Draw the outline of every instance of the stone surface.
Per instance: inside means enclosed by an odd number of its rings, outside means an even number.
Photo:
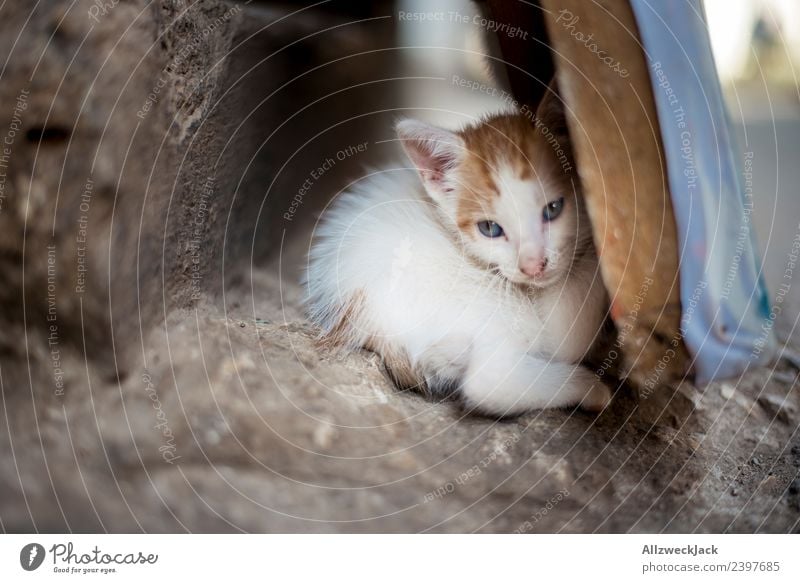
[[[700,388],[687,384],[637,397],[623,386],[599,418],[579,411],[542,411],[507,422],[465,416],[451,403],[433,403],[390,386],[374,354],[335,354],[315,347],[315,332],[303,318],[297,277],[316,213],[365,164],[390,154],[391,122],[405,104],[396,77],[390,29],[380,21],[346,24],[367,16],[312,12],[283,19],[285,9],[200,2],[134,0],[117,4],[95,22],[88,14],[93,2],[42,2],[33,14],[24,2],[1,8],[0,55],[11,55],[0,79],[0,136],[17,124],[0,210],[0,259],[4,276],[0,291],[0,526],[4,531],[289,532],[761,532],[797,531],[800,512],[797,483],[800,454],[797,378],[790,364],[751,372],[742,380]],[[293,196],[329,157],[337,161],[311,185],[291,214]],[[370,158],[353,155],[339,162],[337,153],[367,141]],[[14,114],[22,90],[27,91],[25,111]],[[85,214],[86,243],[78,241]]]

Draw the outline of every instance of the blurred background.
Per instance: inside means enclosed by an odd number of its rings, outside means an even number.
[[[705,0],[709,31],[718,71],[723,87],[731,121],[737,135],[742,160],[745,152],[753,152],[752,181],[756,235],[763,262],[765,279],[773,294],[777,281],[782,283],[794,240],[800,233],[800,2],[792,0]],[[776,322],[776,331],[784,340],[791,333],[797,339],[797,330],[791,331],[800,313],[800,290],[794,289],[788,294],[782,317]]]
[[[466,0],[348,2],[184,0],[129,0],[122,2],[44,0],[0,3],[0,138],[13,138],[0,157],[0,527],[7,531],[511,532],[532,519],[561,490],[570,495],[531,528],[543,532],[796,531],[800,506],[797,370],[752,371],[733,386],[678,387],[642,403],[623,393],[601,417],[553,409],[506,422],[462,417],[458,409],[395,390],[372,354],[340,355],[320,350],[304,313],[299,277],[318,213],[344,188],[387,159],[405,166],[392,126],[404,114],[454,127],[509,106],[505,79],[482,56],[496,53],[475,21],[479,8]],[[797,73],[800,19],[797,0],[707,0],[706,7],[715,54],[740,152],[752,152],[756,227],[769,287],[782,279],[800,224],[800,110]],[[789,327],[797,318],[796,285],[777,326]],[[447,14],[432,22],[404,19],[400,13]],[[464,472],[489,458],[492,464],[454,486]]]

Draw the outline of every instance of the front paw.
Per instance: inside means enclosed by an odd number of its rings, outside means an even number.
[[[611,389],[599,381],[595,380],[590,387],[580,404],[581,408],[590,412],[599,413],[604,410],[611,400]]]

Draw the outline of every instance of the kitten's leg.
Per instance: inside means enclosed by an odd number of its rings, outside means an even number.
[[[510,350],[507,346],[484,347],[475,347],[461,387],[461,395],[470,409],[495,416],[516,415],[530,410],[579,405],[586,410],[601,411],[611,399],[610,389],[600,382],[595,375],[585,368],[566,363],[535,357],[523,352]]]

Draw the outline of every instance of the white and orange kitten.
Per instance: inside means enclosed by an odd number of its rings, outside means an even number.
[[[600,278],[590,227],[577,183],[556,156],[558,149],[568,150],[563,114],[557,96],[549,93],[537,110],[538,126],[522,114],[497,114],[456,133],[407,118],[397,124],[397,134],[417,172],[402,169],[377,171],[333,202],[317,228],[305,277],[309,315],[329,343],[353,349],[365,348],[380,354],[393,380],[401,387],[418,387],[436,396],[457,396],[469,410],[500,417],[536,409],[579,405],[590,410],[600,410],[610,401],[610,391],[590,371],[578,365],[600,335],[609,302]]]

